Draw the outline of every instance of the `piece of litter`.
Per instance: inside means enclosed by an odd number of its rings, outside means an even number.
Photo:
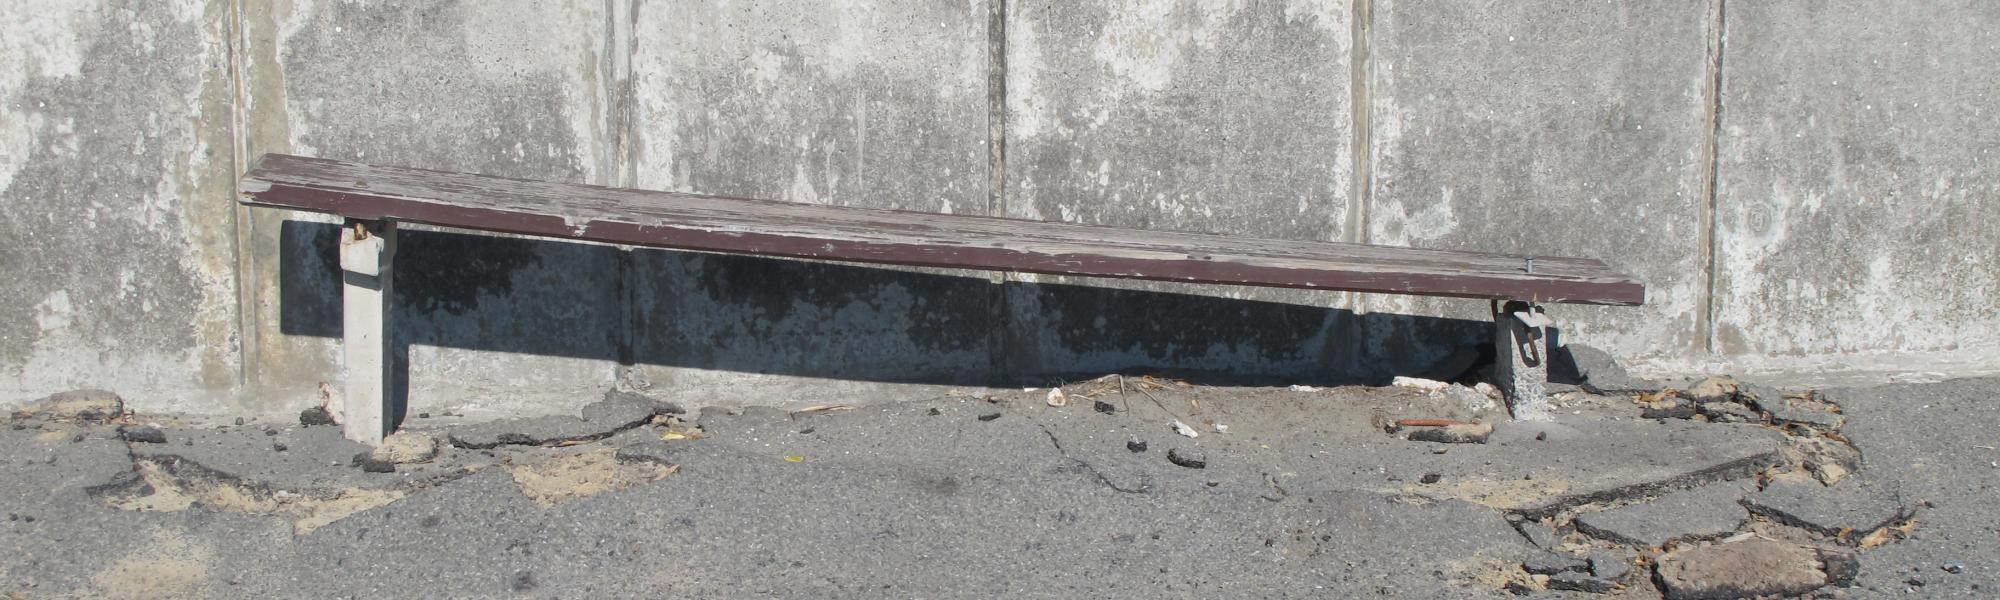
[[[1021,391],[1031,393],[1036,391],[1040,388],[1028,387],[1024,387]]]
[[[1756,535],[1752,532],[1742,532],[1724,539],[1719,543],[1733,543],[1748,540]]]
[[[1290,390],[1296,392],[1312,392],[1319,391],[1320,388],[1310,386],[1294,384],[1288,387]]]
[[[662,435],[662,440],[670,441],[681,440],[685,440],[688,436],[679,432],[669,431]]]
[[[1179,420],[1175,420],[1172,424],[1177,433],[1187,437],[1194,438],[1199,437],[1199,434],[1196,430]]]
[[[1054,407],[1062,407],[1067,405],[1067,398],[1061,388],[1054,388],[1046,395],[1046,401],[1049,406]]]
[[[783,458],[786,462],[800,463],[805,461],[806,457],[799,455],[791,455]]]
[[[1223,424],[1213,424],[1212,427],[1216,433],[1224,434],[1228,433],[1228,426]]]
[[[1412,388],[1434,393],[1443,391],[1451,385],[1447,383],[1439,381],[1421,378],[1402,376],[1396,376],[1392,381],[1393,386]]]
[[[854,410],[856,407],[852,405],[838,404],[824,404],[809,406],[792,412],[795,414],[834,411],[841,411]]]

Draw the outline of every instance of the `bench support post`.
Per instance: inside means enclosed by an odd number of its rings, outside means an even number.
[[[372,446],[380,444],[389,428],[391,369],[390,303],[392,299],[392,265],[395,248],[394,222],[348,219],[342,229],[339,249],[343,286],[343,343],[346,377],[342,401],[343,433],[346,438]]]
[[[1521,301],[1507,301],[1494,311],[1496,342],[1496,361],[1495,376],[1507,399],[1511,415],[1516,420],[1551,420],[1545,391],[1548,375],[1547,365],[1549,354],[1547,328],[1552,323],[1540,306]]]

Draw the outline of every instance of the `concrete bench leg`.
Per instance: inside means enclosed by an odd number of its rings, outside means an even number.
[[[1496,360],[1495,377],[1507,397],[1510,412],[1515,420],[1550,420],[1552,416],[1547,405],[1546,390],[1549,351],[1546,331],[1551,322],[1541,307],[1523,301],[1509,301],[1495,311],[1496,337]]]
[[[369,445],[379,445],[389,429],[391,368],[390,303],[392,299],[392,265],[395,248],[395,230],[393,222],[349,219],[343,226],[340,243],[340,262],[343,273],[343,343],[346,377],[342,408],[344,437]]]

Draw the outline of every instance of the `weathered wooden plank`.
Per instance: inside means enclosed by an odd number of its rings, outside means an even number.
[[[444,226],[643,246],[877,263],[1224,284],[1632,306],[1644,302],[1644,286],[1592,259],[1535,256],[1532,274],[1524,269],[1524,256],[1324,242],[1303,242],[943,214],[817,205],[547,182],[401,168],[274,154],[260,157],[241,183],[244,204],[332,213],[358,219],[388,219]]]

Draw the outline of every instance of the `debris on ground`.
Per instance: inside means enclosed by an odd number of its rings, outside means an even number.
[[[1679,548],[1658,558],[1655,568],[1656,580],[1667,600],[1682,600],[1759,597],[1766,596],[1793,596],[1813,591],[1829,584],[1829,577],[1820,553],[1813,549],[1789,543],[1760,538],[1752,538],[1740,542]]]
[[[797,410],[791,411],[791,414],[809,414],[825,412],[856,410],[857,406],[845,404],[820,404],[805,407]]]
[[[110,391],[95,389],[79,389],[52,394],[24,405],[15,411],[14,415],[16,419],[34,417],[63,421],[77,421],[103,423],[124,415],[125,403],[121,397]]]
[[[372,450],[371,457],[376,462],[395,464],[411,464],[429,462],[439,454],[439,443],[433,436],[413,431],[399,431],[384,438],[381,444]]]
[[[1411,441],[1451,444],[1485,444],[1495,428],[1490,424],[1467,423],[1436,427],[1413,429],[1406,438]]]
[[[1173,464],[1192,469],[1202,469],[1206,467],[1207,461],[1205,454],[1200,452],[1178,448],[1171,448],[1167,455],[1168,460]]]
[[[1617,584],[1611,581],[1573,571],[1566,571],[1550,576],[1546,584],[1547,589],[1553,590],[1572,591],[1601,594],[1611,592],[1617,589]]]
[[[337,424],[331,413],[324,407],[315,406],[302,410],[299,416],[299,421],[302,426],[329,426]]]
[[[163,444],[167,441],[165,432],[157,427],[149,426],[138,426],[134,427],[122,428],[119,431],[121,438],[129,442],[142,443]]]
[[[1001,417],[1002,413],[998,412],[991,412],[993,413],[982,414],[977,417],[978,420],[984,422],[989,422],[997,419]]]
[[[1707,378],[1688,388],[1684,395],[1698,404],[1705,404],[1719,402],[1732,402],[1736,400],[1736,394],[1741,384],[1732,378],[1724,376],[1716,376]]]
[[[1140,453],[1147,451],[1149,445],[1148,442],[1134,438],[1127,441],[1126,446],[1129,452]]]
[[[1052,388],[1050,392],[1046,395],[1046,404],[1051,407],[1063,407],[1067,405],[1068,401],[1067,397],[1063,390],[1059,388]]]
[[[1404,376],[1395,376],[1392,380],[1392,385],[1396,387],[1402,387],[1414,389],[1430,393],[1439,393],[1450,387],[1449,383],[1435,380]]]
[[[1181,435],[1191,438],[1199,437],[1199,432],[1180,420],[1176,419],[1172,423],[1174,430]]]

